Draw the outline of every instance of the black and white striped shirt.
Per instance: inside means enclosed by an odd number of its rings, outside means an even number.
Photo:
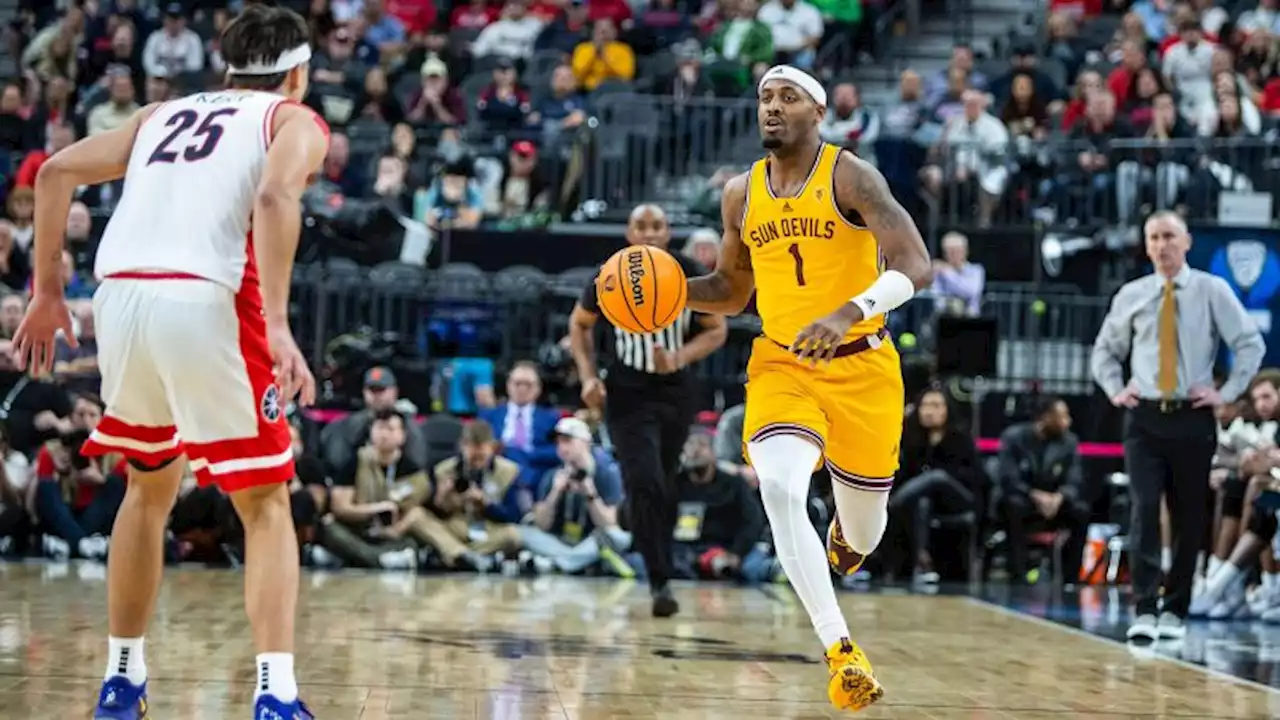
[[[607,322],[599,323],[597,327],[603,327],[603,336],[597,335],[598,346],[601,350],[602,362],[609,383],[641,384],[683,382],[689,375],[688,369],[666,376],[656,374],[654,359],[655,347],[677,352],[689,340],[700,332],[699,314],[686,309],[670,326],[654,333],[633,333],[611,326]],[[584,289],[579,304],[590,313],[601,315],[594,280]],[[679,254],[675,254],[687,276],[694,277],[706,274],[706,270],[697,263]]]

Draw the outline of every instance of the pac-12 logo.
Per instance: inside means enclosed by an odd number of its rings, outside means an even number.
[[[261,399],[260,407],[263,418],[269,422],[276,422],[282,416],[283,412],[281,401],[281,393],[279,388],[276,384],[271,384],[266,388]]]

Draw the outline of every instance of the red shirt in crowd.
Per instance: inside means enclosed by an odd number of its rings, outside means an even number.
[[[1126,66],[1121,65],[1113,69],[1108,76],[1106,80],[1106,84],[1115,98],[1117,107],[1122,107],[1127,100],[1130,87],[1132,83],[1133,75]]]
[[[434,0],[386,0],[385,7],[387,12],[397,18],[404,24],[406,32],[410,35],[427,33],[434,25],[437,15],[437,8]]]
[[[606,18],[613,20],[620,28],[624,22],[631,19],[632,13],[630,6],[625,0],[588,0],[588,17],[591,22]]]
[[[497,19],[498,15],[497,9],[491,6],[484,6],[477,8],[473,5],[468,4],[455,7],[451,14],[450,27],[456,29],[469,29],[476,30],[481,29]]]
[[[55,482],[57,475],[57,469],[53,458],[47,446],[41,446],[35,461],[35,472],[37,480]],[[89,483],[77,483],[76,492],[71,504],[74,510],[79,511],[87,507],[93,501],[99,486]],[[115,474],[123,478],[127,478],[127,462],[122,458],[110,469],[109,474]]]

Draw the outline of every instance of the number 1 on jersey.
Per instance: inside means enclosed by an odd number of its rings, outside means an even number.
[[[234,108],[223,108],[213,111],[204,116],[202,122],[199,114],[192,110],[183,110],[172,115],[164,125],[174,128],[157,146],[147,161],[147,165],[158,163],[175,163],[180,153],[185,162],[194,162],[204,159],[213,153],[222,137],[224,132],[223,126],[217,122],[218,118],[232,116],[238,111]],[[198,122],[198,127],[190,134],[195,138],[201,138],[201,143],[188,143],[181,153],[168,147]]]
[[[798,285],[802,287],[806,285],[804,274],[804,262],[798,243],[794,243],[789,246],[788,250],[792,256],[795,262],[795,276]]]

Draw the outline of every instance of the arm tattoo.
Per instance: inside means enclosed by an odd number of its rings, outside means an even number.
[[[700,302],[720,302],[727,301],[731,296],[731,289],[729,284],[722,275],[715,273],[708,275],[690,279],[688,283],[688,300]]]
[[[751,255],[749,250],[744,243],[739,249],[735,265],[735,270],[742,272],[753,272],[753,268]]]
[[[897,230],[901,223],[902,210],[883,179],[876,171],[855,164],[853,179],[853,191],[857,208],[867,221],[884,230]]]

